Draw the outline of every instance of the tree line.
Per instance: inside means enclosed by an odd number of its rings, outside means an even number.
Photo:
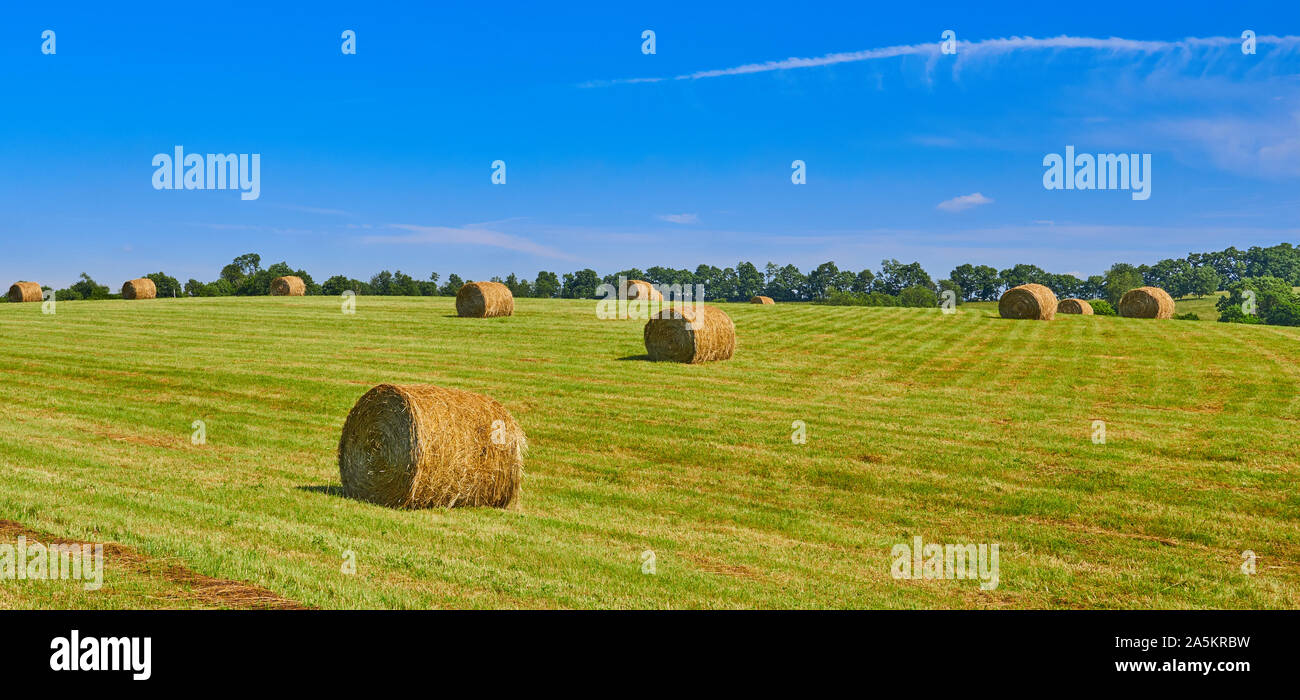
[[[598,298],[601,284],[616,285],[619,277],[644,280],[657,285],[703,285],[708,299],[744,301],[761,294],[782,302],[803,301],[838,304],[935,306],[944,290],[952,290],[957,301],[995,301],[1008,288],[1031,282],[1046,285],[1059,296],[1108,301],[1113,307],[1126,290],[1145,285],[1163,287],[1176,298],[1245,289],[1258,278],[1277,278],[1275,287],[1300,286],[1300,248],[1285,242],[1268,248],[1255,246],[1243,251],[1234,248],[1161,260],[1153,265],[1114,264],[1103,274],[1081,278],[1068,274],[1050,273],[1035,265],[1019,264],[1000,270],[988,265],[962,264],[953,269],[947,278],[935,281],[919,262],[903,263],[895,259],[884,259],[877,270],[842,270],[831,260],[804,274],[796,265],[768,263],[761,269],[749,261],[725,268],[701,264],[693,270],[666,267],[630,268],[602,276],[591,268],[561,274],[541,270],[532,280],[512,274],[491,279],[505,284],[516,297],[567,298]],[[450,273],[443,282],[436,271],[423,280],[401,271],[381,271],[366,281],[335,275],[318,284],[309,273],[280,261],[263,269],[258,253],[237,256],[221,269],[218,279],[206,283],[192,278],[183,284],[162,272],[145,275],[155,282],[160,297],[268,295],[271,280],[284,274],[302,277],[309,295],[337,295],[349,290],[360,295],[401,296],[453,296],[467,280]],[[79,282],[56,292],[56,299],[97,299],[117,296],[83,273]]]

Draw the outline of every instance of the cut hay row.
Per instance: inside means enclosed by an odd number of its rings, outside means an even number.
[[[1094,315],[1094,311],[1090,303],[1085,300],[1074,298],[1069,298],[1060,301],[1057,306],[1057,313],[1068,314]]]
[[[774,305],[775,303],[771,297],[758,295],[751,298],[750,303],[753,304],[770,305]]]
[[[1017,319],[1052,320],[1055,316],[1057,309],[1057,297],[1048,287],[1038,284],[1026,284],[1009,289],[1000,297],[998,309],[1002,318]]]
[[[39,283],[25,281],[21,281],[12,285],[8,292],[8,298],[10,302],[18,303],[42,301],[42,290]]]
[[[456,309],[459,317],[481,318],[511,316],[514,309],[514,299],[510,290],[505,284],[494,282],[471,282],[462,286],[456,295]]]
[[[125,282],[122,288],[122,297],[129,300],[142,299],[155,299],[157,292],[155,283],[151,279],[145,278],[139,278]]]
[[[520,491],[527,436],[507,409],[496,401],[476,393],[429,385],[404,385],[379,384],[360,398],[347,416],[338,448],[338,464],[346,496],[394,508],[415,508],[472,506],[508,507],[516,502]]]
[[[1120,316],[1132,318],[1161,319],[1169,319],[1174,315],[1175,303],[1171,296],[1162,288],[1146,286],[1131,290],[1124,294],[1118,305],[1118,312]]]
[[[650,359],[657,361],[665,360],[694,364],[731,358],[736,347],[735,327],[728,315],[715,307],[701,304],[690,304],[663,308],[648,321],[644,329],[644,343]]]
[[[299,276],[283,276],[273,279],[270,285],[270,294],[273,296],[304,296],[306,288],[304,282]]]

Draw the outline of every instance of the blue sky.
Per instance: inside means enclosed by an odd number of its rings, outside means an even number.
[[[593,267],[604,274],[628,267],[795,263],[805,270],[830,258],[846,269],[877,268],[882,257],[920,261],[937,279],[962,262],[1005,266],[1026,261],[1055,272],[1098,273],[1114,261],[1149,262],[1190,252],[1300,240],[1300,6],[1100,3],[989,10],[962,3],[747,4],[709,9],[694,3],[592,3],[555,10],[528,3],[313,3],[308,10],[235,3],[209,9],[170,3],[134,7],[65,3],[0,9],[0,235],[5,241],[0,278],[66,286],[83,270],[109,286],[150,271],[210,281],[231,258],[246,251],[308,269],[319,281],[335,273],[364,278],[383,268],[473,278]],[[1152,153],[1152,197],[1134,202],[1125,191],[1045,191],[1042,159],[1068,145],[1080,152]],[[236,191],[153,190],[151,159],[178,146],[192,153],[261,153],[260,199],[243,202]],[[1256,55],[1242,55],[1239,36],[1248,28],[1260,36]],[[945,28],[958,34],[957,56],[937,53]],[[490,164],[499,158],[507,165],[507,184],[492,185]],[[791,161],[807,163],[807,185],[790,184]],[[357,55],[340,52],[344,29],[357,31]],[[41,32],[56,31],[56,55],[41,54]],[[656,31],[656,55],[641,54],[644,29]]]

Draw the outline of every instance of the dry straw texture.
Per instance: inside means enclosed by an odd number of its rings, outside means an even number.
[[[507,507],[516,503],[521,488],[523,461],[527,447],[525,434],[507,409],[492,398],[461,390],[425,385],[400,385],[380,384],[361,397],[347,416],[338,448],[339,471],[346,496],[396,508],[475,506]]]
[[[775,303],[771,297],[765,296],[753,296],[750,301],[751,304],[774,305]]]
[[[652,301],[663,301],[663,296],[661,292],[648,282],[641,280],[627,280],[625,288],[623,292],[625,299],[629,300]]]
[[[665,360],[688,363],[699,363],[732,358],[736,343],[734,323],[725,313],[715,307],[701,304],[686,304],[662,309],[647,322],[644,331],[644,341],[649,358],[656,361]]]
[[[1003,318],[1020,319],[1053,320],[1057,309],[1057,299],[1054,293],[1045,286],[1037,284],[1025,284],[1007,290],[999,300],[999,313]]]
[[[470,282],[461,287],[457,294],[456,303],[458,316],[480,318],[512,315],[514,307],[513,295],[505,284],[494,282]]]
[[[1124,294],[1119,303],[1118,308],[1119,316],[1135,318],[1168,319],[1174,315],[1175,303],[1171,296],[1164,290],[1160,288],[1147,286],[1134,289]]]
[[[299,276],[283,276],[273,279],[270,285],[270,294],[274,296],[304,296],[306,290],[304,281]]]
[[[23,302],[35,302],[42,301],[42,291],[39,283],[21,281],[12,285],[8,292],[8,298],[10,302],[20,303]]]
[[[157,291],[155,284],[151,279],[145,278],[138,278],[124,283],[122,290],[122,295],[124,299],[151,299],[156,298]]]
[[[1070,298],[1059,301],[1057,308],[1057,312],[1063,314],[1071,314],[1094,315],[1094,311],[1089,302],[1081,299],[1073,298]]]

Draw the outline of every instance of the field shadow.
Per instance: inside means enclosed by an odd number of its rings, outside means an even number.
[[[633,355],[617,358],[618,361],[642,361],[651,362],[653,361],[648,354],[642,354],[638,355]]]
[[[315,493],[342,498],[347,498],[341,485],[303,485],[296,487],[298,490],[311,493]]]

